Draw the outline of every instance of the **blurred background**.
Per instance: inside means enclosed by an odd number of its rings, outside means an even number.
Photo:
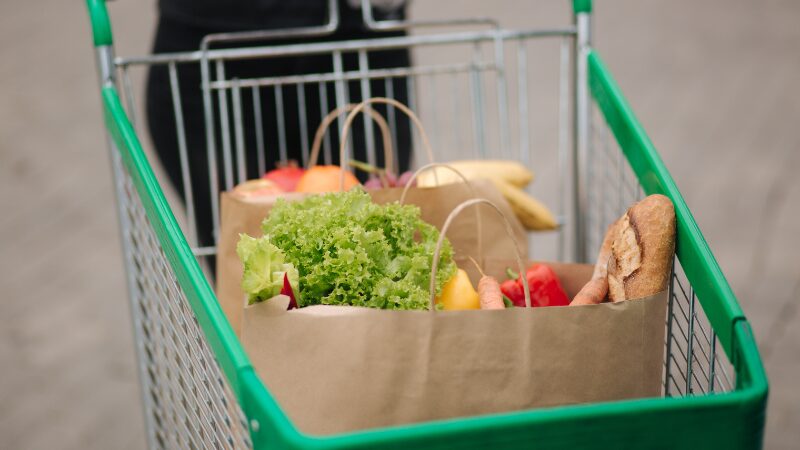
[[[4,0],[0,8],[0,234],[0,448],[143,449],[144,433],[108,157],[105,145],[93,52],[84,2]],[[797,233],[800,228],[800,133],[800,57],[800,3],[791,0],[679,1],[603,0],[595,1],[594,41],[675,178],[754,329],[771,383],[765,445],[769,449],[795,448],[800,437],[800,313],[800,263]],[[415,0],[408,9],[412,18],[492,15],[505,27],[563,25],[570,21],[570,1],[502,1],[499,8],[477,0],[447,1]],[[149,52],[156,15],[155,1],[119,0],[109,5],[118,55],[139,55]]]

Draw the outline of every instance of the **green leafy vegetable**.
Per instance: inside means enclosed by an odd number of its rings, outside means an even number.
[[[372,202],[370,196],[360,188],[347,192],[311,196],[301,201],[289,202],[279,200],[261,227],[271,243],[286,255],[286,260],[299,270],[299,295],[298,302],[300,307],[316,304],[349,305],[391,309],[426,309],[430,298],[428,293],[432,259],[439,232],[434,226],[421,221],[419,207],[399,204],[378,205]],[[436,280],[436,293],[456,271],[449,242],[445,241],[440,257],[440,262]],[[249,276],[246,265],[245,278]]]
[[[299,277],[297,269],[290,263],[286,263],[284,253],[277,247],[270,242],[270,236],[264,236],[257,239],[244,234],[240,234],[240,239],[237,245],[237,253],[244,266],[244,273],[242,281],[242,288],[248,295],[248,302],[251,304],[271,298],[279,294],[284,285],[284,274],[288,275],[289,280],[293,290],[297,292]]]

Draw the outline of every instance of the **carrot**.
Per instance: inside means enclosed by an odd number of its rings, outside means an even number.
[[[570,304],[571,306],[578,305],[598,304],[603,302],[605,300],[608,290],[608,282],[606,277],[599,277],[593,279],[586,283],[582,289],[578,293]]]
[[[469,257],[482,276],[478,284],[478,291],[481,309],[505,309],[505,304],[503,301],[499,283],[494,277],[488,276],[483,272],[475,260],[471,257]]]

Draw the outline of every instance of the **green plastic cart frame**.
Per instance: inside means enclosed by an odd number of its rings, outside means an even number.
[[[104,0],[87,0],[101,81],[101,95],[113,167],[138,352],[143,386],[150,447],[286,448],[307,449],[362,448],[595,448],[685,448],[754,449],[762,446],[768,390],[767,379],[750,326],[677,187],[600,56],[589,45],[591,1],[574,1],[574,24],[558,32],[568,38],[574,59],[572,175],[586,181],[576,183],[570,203],[576,213],[574,260],[586,259],[590,245],[586,230],[591,227],[592,215],[587,208],[593,191],[590,174],[585,173],[588,159],[597,158],[592,139],[592,110],[602,118],[639,184],[639,193],[667,195],[675,203],[678,225],[677,263],[689,284],[678,286],[690,303],[683,327],[689,326],[685,392],[672,392],[665,387],[665,397],[541,409],[402,426],[324,437],[309,436],[297,430],[259,379],[229,325],[191,247],[161,189],[120,95],[116,72],[120,66],[136,62],[114,58],[110,21]],[[703,314],[711,328],[704,331],[708,390],[693,390],[693,330]],[[727,392],[714,388],[717,341],[733,370],[736,379]],[[666,363],[666,387],[670,382],[670,339]],[[339,21],[332,12],[330,25]],[[184,371],[191,364],[191,376]]]

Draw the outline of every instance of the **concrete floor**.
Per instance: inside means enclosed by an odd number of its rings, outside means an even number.
[[[0,211],[0,368],[0,448],[67,448],[72,449],[143,448],[144,437],[108,163],[105,148],[88,23],[82,2],[6,0],[0,7]],[[595,41],[675,178],[753,326],[772,385],[765,445],[769,449],[795,448],[800,435],[800,317],[797,300],[800,295],[800,268],[796,233],[800,228],[800,177],[793,176],[800,167],[800,89],[796,83],[800,73],[800,4],[791,0],[678,2],[629,0],[606,0],[597,4]],[[155,2],[117,1],[110,6],[119,55],[145,54],[153,27]],[[567,1],[531,2],[503,0],[499,13],[504,26],[562,24],[568,21]],[[441,2],[416,1],[411,12],[418,17],[443,17],[453,12]],[[481,11],[486,2],[459,2],[459,16]]]

